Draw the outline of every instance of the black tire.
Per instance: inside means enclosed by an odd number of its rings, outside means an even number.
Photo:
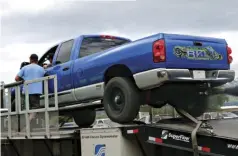
[[[84,109],[86,110],[82,110],[74,111],[73,110],[72,115],[74,119],[74,122],[80,127],[89,127],[94,123],[96,116],[96,111],[92,109]]]
[[[104,108],[107,115],[112,121],[122,124],[132,122],[136,117],[139,111],[141,103],[140,97],[140,93],[136,86],[132,81],[130,78],[120,77],[113,77],[107,84],[105,88],[104,96],[103,101]]]

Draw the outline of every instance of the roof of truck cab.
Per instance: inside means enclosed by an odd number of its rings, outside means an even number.
[[[50,48],[49,47],[45,53],[43,53],[43,55],[41,57],[45,55],[50,49],[61,44],[67,41],[74,39],[79,39],[83,37],[99,37],[103,35],[104,35],[106,34],[93,34],[95,35],[91,34],[84,34],[86,35],[81,35],[76,37],[68,38],[60,41],[56,43],[51,46],[50,47]],[[131,42],[132,40],[128,38],[120,36],[111,35],[107,35],[108,36],[112,36],[119,39],[127,40]]]

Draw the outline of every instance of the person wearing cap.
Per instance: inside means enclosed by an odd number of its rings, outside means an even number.
[[[44,68],[38,65],[38,57],[36,54],[32,54],[30,57],[30,64],[25,66],[24,67],[20,69],[19,73],[16,75],[15,79],[16,81],[20,81],[23,79],[24,81],[37,79],[45,76],[45,72]],[[29,108],[32,109],[36,109],[40,107],[40,94],[41,96],[43,91],[43,87],[42,82],[36,82],[28,85],[29,103]],[[25,91],[23,87],[23,94],[25,94]],[[33,118],[35,115],[34,113]],[[24,98],[24,97],[25,96],[21,97]]]
[[[52,66],[53,59],[54,53],[53,55],[52,53],[48,55],[48,59],[50,63],[50,64],[47,65],[46,63],[43,67],[44,69],[48,68]]]

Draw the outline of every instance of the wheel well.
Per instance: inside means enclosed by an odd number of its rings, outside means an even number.
[[[111,78],[116,77],[127,77],[131,78],[134,83],[135,81],[133,77],[133,75],[131,71],[126,65],[123,65],[119,64],[121,65],[116,65],[112,66],[106,70],[105,74],[104,75],[104,81],[107,85],[107,83]]]

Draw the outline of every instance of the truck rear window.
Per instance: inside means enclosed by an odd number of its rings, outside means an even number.
[[[122,39],[116,39],[118,38],[112,39],[110,39],[98,37],[87,37],[89,38],[84,38],[81,45],[80,52],[80,57],[88,56],[89,55],[106,50],[110,48],[122,45],[126,43],[130,42],[130,41]]]

